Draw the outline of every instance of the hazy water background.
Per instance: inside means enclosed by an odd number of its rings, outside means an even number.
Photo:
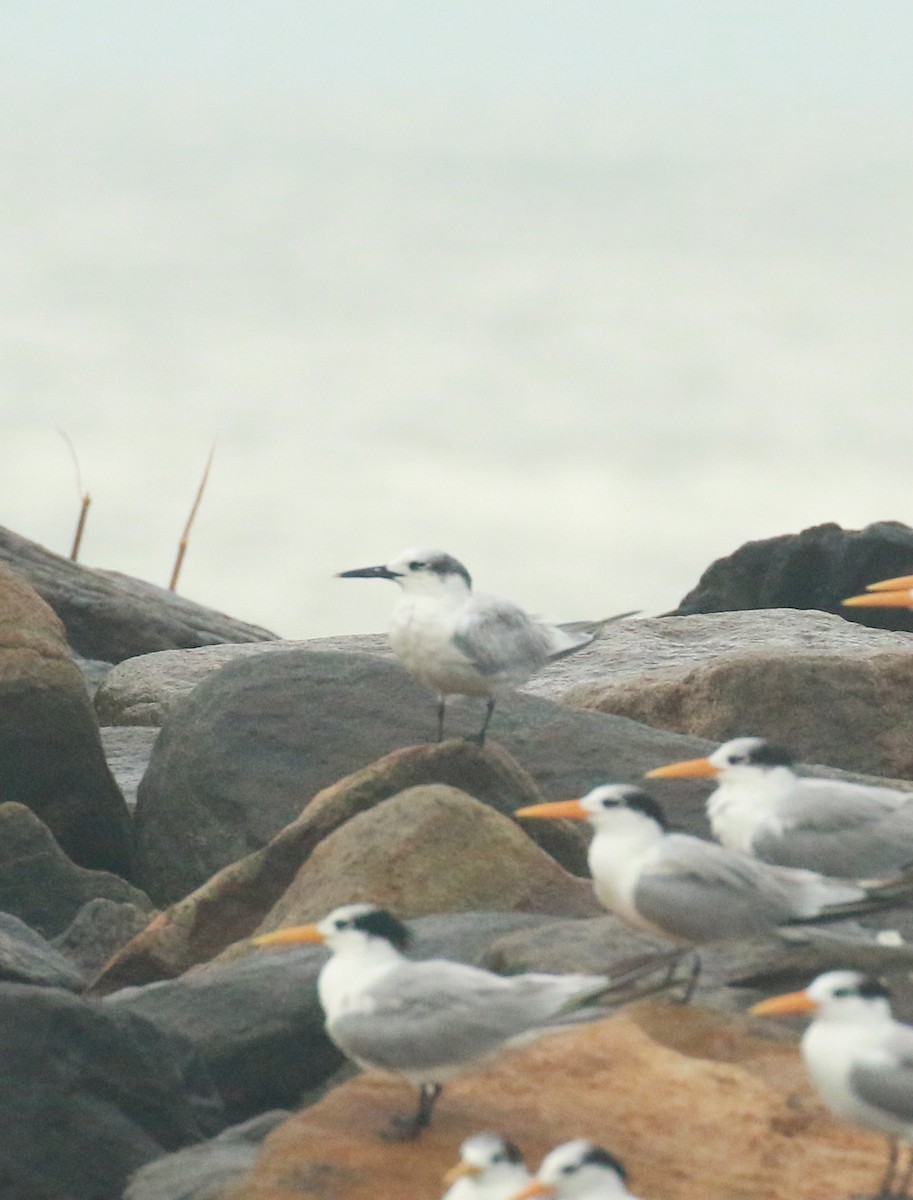
[[[440,546],[462,557],[480,585],[560,619],[672,607],[710,561],[743,542],[833,519],[853,528],[881,518],[913,519],[910,463],[913,167],[913,7],[908,0],[562,0],[84,0],[80,3],[0,2],[0,325],[2,329],[0,523],[66,553],[78,508],[72,465],[58,427],[74,440],[93,501],[82,561],[164,582],[212,440],[217,457],[181,579],[184,594],[292,637],[383,628],[392,597],[387,587],[331,579],[336,570],[383,561],[410,544]]]

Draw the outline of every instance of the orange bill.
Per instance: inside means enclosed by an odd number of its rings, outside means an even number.
[[[843,606],[858,607],[913,608],[913,597],[909,588],[905,590],[889,589],[887,585],[892,584],[899,585],[905,583],[904,579],[886,581],[882,584],[870,585],[870,590],[863,594],[851,597],[840,602]],[[913,577],[907,577],[908,580],[913,580]]]
[[[448,1186],[452,1186],[461,1179],[469,1177],[473,1178],[478,1177],[481,1173],[481,1169],[477,1166],[464,1162],[460,1162],[448,1171],[443,1177],[443,1183]]]
[[[556,1191],[554,1186],[546,1184],[534,1179],[511,1197],[511,1200],[529,1200],[534,1197],[556,1197]]]
[[[644,778],[683,778],[712,777],[718,775],[718,769],[710,762],[709,758],[704,757],[690,760],[686,760],[651,770],[645,773]]]
[[[559,818],[575,820],[589,820],[589,814],[577,798],[572,800],[553,802],[530,806],[516,810],[513,816],[528,818]]]
[[[867,585],[866,590],[870,592],[877,591],[887,591],[913,588],[913,575],[906,575],[908,576],[897,577],[881,581]]]
[[[322,943],[325,939],[315,924],[282,929],[252,938],[253,944],[260,946],[270,946],[309,943]]]
[[[754,1005],[749,1011],[752,1016],[779,1016],[797,1014],[810,1014],[817,1011],[817,1006],[805,990],[773,997]]]

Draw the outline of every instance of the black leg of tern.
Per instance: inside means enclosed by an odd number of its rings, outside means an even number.
[[[415,1114],[409,1117],[395,1117],[391,1124],[391,1129],[381,1134],[385,1140],[401,1141],[414,1139],[426,1128],[430,1125],[433,1108],[443,1089],[441,1084],[421,1084],[419,1090],[419,1101]]]
[[[489,698],[486,705],[486,713],[480,733],[467,739],[467,740],[477,742],[480,748],[484,746],[487,731],[495,706],[496,702],[495,698]]]
[[[437,712],[438,728],[438,732],[437,741],[441,743],[444,739],[444,724],[446,701],[446,697],[442,692],[438,698]]]

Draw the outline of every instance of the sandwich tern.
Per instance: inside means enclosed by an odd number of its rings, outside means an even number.
[[[386,565],[342,571],[339,578],[377,578],[394,580],[402,590],[389,623],[390,646],[410,674],[438,692],[438,740],[443,740],[446,699],[451,693],[488,698],[482,729],[475,739],[482,746],[497,699],[514,690],[551,661],[573,653],[591,643],[605,621],[561,627],[530,615],[511,601],[473,591],[470,573],[456,558],[442,551],[411,548]],[[632,614],[626,613],[609,619],[616,620]]]

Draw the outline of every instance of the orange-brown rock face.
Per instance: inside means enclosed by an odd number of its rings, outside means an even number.
[[[377,1136],[393,1114],[410,1111],[415,1096],[407,1084],[371,1072],[334,1089],[318,1104],[288,1120],[268,1138],[253,1171],[232,1200],[400,1200],[436,1200],[442,1193],[441,1175],[456,1161],[458,1145],[469,1134],[490,1128],[515,1140],[533,1165],[558,1142],[585,1135],[615,1152],[628,1166],[632,1191],[645,1200],[836,1200],[856,1192],[872,1194],[884,1163],[884,1139],[843,1125],[827,1114],[807,1083],[794,1042],[766,1040],[761,1026],[696,1009],[649,1003],[598,1023],[553,1035],[451,1082],[440,1099],[432,1129],[415,1143],[391,1144]]]

